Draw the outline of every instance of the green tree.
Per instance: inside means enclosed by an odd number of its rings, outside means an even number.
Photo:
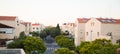
[[[44,42],[43,43],[42,39],[35,37],[27,37],[23,42],[24,48],[26,52],[29,52],[37,50],[37,51],[41,53],[45,52],[46,48]]]
[[[56,36],[55,39],[56,43],[61,47],[68,48],[71,50],[74,50],[75,48],[74,42],[73,39],[68,39],[70,38],[63,36],[65,35],[59,35],[61,36]]]
[[[117,45],[113,45],[110,40],[102,39],[96,39],[95,41],[89,42],[81,42],[81,43],[77,48],[77,49],[80,53],[81,54],[102,54],[100,53],[105,54],[115,54],[116,52],[116,50],[118,46]]]
[[[57,37],[55,36],[60,35],[59,29],[55,28],[57,27],[52,27],[50,30],[50,35],[53,37]]]
[[[31,32],[29,33],[33,35],[31,36],[39,36],[39,32]]]
[[[40,36],[43,40],[47,35],[46,31],[42,30],[44,31],[41,31]]]
[[[7,48],[24,48],[23,44],[23,40],[19,39],[21,40],[16,40],[7,45]]]
[[[41,38],[45,37],[49,35],[51,35],[52,38],[53,36],[53,38],[57,36],[58,35],[60,35],[60,30],[59,25],[56,27],[50,27],[46,28],[40,33],[40,37],[43,37]]]
[[[21,32],[19,38],[17,39],[22,39],[26,38],[26,36],[24,32]]]
[[[35,37],[30,37],[28,36],[24,39],[20,39],[16,40],[13,42],[7,45],[7,48],[23,48],[25,50],[26,54],[30,54],[31,51],[39,51],[37,52],[41,53],[45,52],[46,48],[44,42],[43,43],[42,39]]]
[[[56,27],[58,30],[58,35],[62,34],[61,33],[61,30],[59,25],[58,23]]]
[[[51,53],[54,54],[75,54],[75,52],[73,51],[68,50],[70,49],[64,48],[59,48],[57,49]]]

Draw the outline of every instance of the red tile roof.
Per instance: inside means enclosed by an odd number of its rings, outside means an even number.
[[[0,16],[0,20],[10,20],[14,21],[16,18],[16,16]]]
[[[31,25],[33,26],[40,26],[40,24],[36,23],[34,24]]]
[[[103,23],[111,23],[120,24],[120,19],[116,19],[108,18],[95,18],[98,20]]]
[[[31,22],[20,22],[23,24],[31,24]]]
[[[89,18],[77,18],[77,21],[80,23],[85,23],[89,21],[91,19]]]

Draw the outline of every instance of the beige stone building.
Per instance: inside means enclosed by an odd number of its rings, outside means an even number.
[[[25,27],[25,31],[24,31],[27,36],[31,35],[30,34],[31,31],[32,33],[32,23],[30,22],[21,22],[21,25],[22,23]]]
[[[79,45],[81,41],[92,41],[96,39],[107,39],[113,41],[111,42],[115,44],[116,42],[116,40],[120,39],[120,19],[115,19],[101,18],[92,18],[88,20],[86,18],[86,21],[84,17],[83,21],[84,19],[86,22],[84,23],[80,22],[82,21],[79,17],[80,20],[76,20],[79,21],[75,23],[77,23],[75,41],[75,45]]]
[[[19,22],[19,19],[15,16],[0,16],[0,23],[5,24],[5,25],[13,27],[14,29],[13,33],[14,33],[13,37],[17,37],[15,38],[19,37],[19,34],[23,31],[25,31],[25,26]]]
[[[14,38],[14,27],[13,27],[0,23],[0,47],[1,47],[5,46],[5,42],[8,40],[10,40]]]
[[[69,32],[69,35],[70,33],[73,37],[75,34],[75,27],[76,27],[75,23],[64,23],[63,25],[62,23],[61,29],[63,32],[67,32],[65,31]]]
[[[31,27],[32,32],[39,32],[39,33],[45,28],[43,24],[35,23],[33,24],[32,25],[32,29]]]
[[[76,46],[80,44],[81,41],[85,41],[85,24],[89,21],[87,20],[91,20],[87,18],[77,18],[76,22],[74,23],[76,23],[75,34],[75,42],[74,42]]]

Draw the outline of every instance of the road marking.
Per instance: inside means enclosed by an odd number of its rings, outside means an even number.
[[[55,48],[47,48],[47,50],[53,50],[57,48]]]

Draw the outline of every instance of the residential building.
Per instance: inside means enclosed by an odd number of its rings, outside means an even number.
[[[77,18],[76,22],[75,20],[76,25],[75,32],[75,44],[76,46],[80,44],[81,41],[85,41],[85,24],[91,19],[87,18]]]
[[[13,27],[0,23],[0,46],[4,46],[5,45],[5,41],[10,40],[15,38],[14,35],[15,35],[14,32],[15,32],[14,27]]]
[[[31,27],[32,32],[39,32],[39,33],[45,28],[43,24],[35,23],[33,24],[32,25],[32,29]]]
[[[63,25],[62,23],[61,30],[64,32],[69,32],[70,35],[74,36],[75,34],[75,23],[64,23]]]
[[[77,26],[76,30],[77,28],[76,32],[76,36],[74,37],[76,37],[75,41],[75,45],[79,45],[81,41],[88,41],[92,41],[96,39],[106,39],[111,40],[114,45],[116,42],[116,40],[120,39],[120,19],[116,19],[104,18],[92,18],[88,20],[85,20],[88,22],[84,23],[84,26],[79,26],[82,25],[79,21],[77,25]],[[81,37],[84,39],[84,40],[81,39]],[[80,34],[81,31],[82,30],[82,34],[81,32]],[[84,29],[83,31],[82,29]]]
[[[25,27],[25,31],[24,31],[27,36],[29,36],[29,33],[32,32],[31,27],[32,29],[32,25],[31,22],[23,22],[22,20],[21,25],[22,23]]]
[[[18,38],[20,33],[24,31],[25,31],[25,26],[22,24],[20,22],[18,18],[19,17],[13,16],[0,16],[0,23],[10,26],[16,28],[14,29],[15,33],[14,31],[14,36]]]

